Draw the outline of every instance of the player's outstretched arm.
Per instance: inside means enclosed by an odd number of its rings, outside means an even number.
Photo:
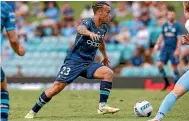
[[[19,56],[23,56],[25,54],[25,50],[24,49],[19,43],[15,30],[9,30],[11,31],[7,31],[8,36],[10,43],[10,44],[13,49]]]
[[[107,66],[109,65],[109,62],[108,57],[106,52],[105,43],[103,41],[99,47],[99,49],[102,54],[104,58],[102,61],[103,64]]]
[[[82,35],[87,36],[88,36],[93,40],[99,40],[100,36],[90,31],[85,27],[87,26],[81,25],[77,28],[77,32]]]

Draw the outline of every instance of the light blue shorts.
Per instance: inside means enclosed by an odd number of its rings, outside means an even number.
[[[189,91],[189,69],[178,81],[176,84],[178,84],[184,87],[185,89]]]

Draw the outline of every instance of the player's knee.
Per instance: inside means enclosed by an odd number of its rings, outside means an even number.
[[[178,70],[177,65],[172,65],[172,67],[174,71]]]
[[[164,68],[163,67],[163,63],[159,62],[158,64],[157,62],[157,67],[160,69]]]
[[[3,90],[7,91],[7,84],[6,77],[3,82],[1,84],[1,90]]]
[[[110,81],[112,81],[113,75],[113,71],[111,69],[107,69],[107,70],[104,75],[104,79]]]

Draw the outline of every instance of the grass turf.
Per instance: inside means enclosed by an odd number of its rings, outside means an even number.
[[[38,98],[42,91],[29,91],[13,90],[9,90],[11,103],[9,121],[145,121],[153,117],[156,113],[158,109],[161,102],[168,92],[151,91],[139,90],[135,90],[127,89],[121,90],[115,89],[117,90],[113,90],[109,99],[109,105],[118,107],[122,110],[115,114],[97,115],[98,102],[99,96],[98,91],[65,91],[61,93],[51,100],[51,102],[44,106],[42,110],[38,114],[35,119],[24,119],[24,117],[34,104]],[[187,93],[185,96],[178,100],[177,104],[173,108],[164,119],[164,121],[188,121],[189,117],[188,113],[189,111],[188,103],[189,101],[189,96]],[[150,118],[142,118],[136,117],[133,111],[133,107],[135,103],[140,100],[146,100],[152,103],[154,110]]]

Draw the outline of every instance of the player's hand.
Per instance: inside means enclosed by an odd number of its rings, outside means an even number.
[[[157,44],[156,44],[153,49],[152,52],[152,54],[154,54],[158,51],[159,47]]]
[[[180,55],[179,50],[175,50],[174,55],[175,57],[179,57],[179,53]]]
[[[24,56],[25,55],[25,51],[24,47],[20,45],[19,48],[18,56],[19,55],[20,56]]]
[[[182,38],[182,43],[185,44],[189,44],[189,35],[183,35]]]
[[[105,66],[109,66],[109,62],[108,57],[104,57],[104,58],[101,63],[103,63]]]
[[[90,34],[90,38],[94,41],[96,41],[100,39],[100,36],[97,34],[91,32]]]

